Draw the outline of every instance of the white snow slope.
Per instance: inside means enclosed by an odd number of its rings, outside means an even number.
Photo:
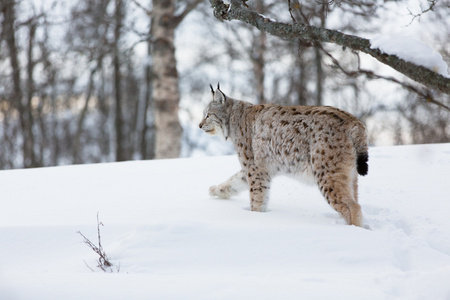
[[[265,213],[250,212],[247,192],[229,200],[212,199],[208,194],[209,186],[221,182],[239,169],[237,158],[233,156],[103,164],[0,172],[1,193],[0,226],[0,299],[314,299],[450,299],[450,144],[370,148],[369,175],[360,179],[360,199],[366,224],[371,230],[346,225],[336,212],[327,205],[315,187],[305,186],[287,178],[278,178],[273,182],[269,211]],[[97,237],[96,212],[100,212],[103,248],[114,264],[121,267],[118,273],[105,273],[96,268],[97,255],[84,244],[78,230],[95,242]]]

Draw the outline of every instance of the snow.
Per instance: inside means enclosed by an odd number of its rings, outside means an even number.
[[[370,39],[371,47],[372,49],[379,48],[383,53],[393,54],[405,60],[425,67],[446,77],[450,77],[448,71],[448,66],[440,53],[436,51],[429,45],[413,37],[399,34],[384,34],[382,35],[378,35]]]
[[[273,22],[277,22],[275,19],[271,18],[259,13],[259,17],[260,15],[264,20],[265,24],[267,21]]]
[[[450,207],[448,187],[450,171],[450,144],[378,147],[370,148],[369,175],[360,179],[360,199],[365,221],[370,230],[346,225],[336,212],[327,205],[316,188],[303,185],[285,177],[274,179],[268,213],[250,212],[247,192],[229,200],[211,198],[208,193],[209,186],[223,181],[240,168],[235,156],[212,157],[60,167],[0,172],[2,186],[0,220],[0,299],[408,299],[450,299]],[[102,222],[102,243],[105,251],[120,272],[104,273],[96,268],[96,254],[84,244],[78,230],[96,243],[96,215],[98,211]],[[92,272],[83,261],[96,270]]]

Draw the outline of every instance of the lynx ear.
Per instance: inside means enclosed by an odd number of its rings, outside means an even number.
[[[221,104],[224,104],[226,101],[226,97],[224,93],[218,89],[218,91],[217,89],[214,95],[214,100],[217,102]]]
[[[214,100],[220,103],[220,104],[224,104],[226,101],[226,95],[220,90],[220,86],[218,82],[216,93],[215,91],[214,96]]]

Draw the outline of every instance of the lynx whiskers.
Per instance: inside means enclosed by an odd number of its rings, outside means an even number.
[[[206,108],[199,127],[207,133],[214,135],[221,135],[232,142],[236,150],[242,169],[226,181],[210,188],[211,195],[223,198],[228,198],[248,188],[250,191],[251,211],[267,211],[268,192],[272,178],[278,174],[290,175],[309,180],[317,184],[322,194],[330,205],[341,214],[348,224],[362,226],[362,214],[358,199],[358,174],[365,176],[368,172],[368,150],[366,129],[362,122],[352,115],[336,108],[319,106],[282,106],[273,104],[255,105],[226,96],[218,87],[215,91],[210,85],[213,99]]]

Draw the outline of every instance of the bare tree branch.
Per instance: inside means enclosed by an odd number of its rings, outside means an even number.
[[[320,49],[332,60],[334,66],[340,70],[346,75],[350,77],[356,77],[361,75],[365,75],[368,79],[381,79],[395,83],[400,85],[404,88],[418,95],[422,99],[439,106],[449,111],[450,111],[450,107],[436,100],[435,99],[430,89],[426,88],[421,89],[410,84],[406,82],[403,82],[391,76],[384,76],[377,74],[370,70],[362,69],[360,66],[360,58],[358,52],[354,51],[354,53],[358,58],[358,69],[354,71],[351,71],[344,68],[334,56],[333,56],[320,45],[319,44]]]
[[[139,2],[135,0],[131,0],[132,2],[142,10],[149,16],[153,15],[152,14],[152,11],[148,9],[141,4]]]
[[[291,0],[288,0],[288,6],[290,15],[292,20],[294,24],[298,22],[297,21],[293,15],[293,10],[295,9],[293,9],[291,4]]]
[[[426,86],[431,89],[434,89],[446,94],[450,94],[450,78],[447,78],[426,68],[404,60],[392,54],[383,53],[379,48],[371,48],[371,44],[369,40],[356,36],[344,34],[339,31],[316,27],[298,23],[294,24],[288,24],[274,21],[242,6],[240,1],[236,0],[231,0],[231,4],[226,4],[220,0],[210,0],[215,17],[221,20],[239,20],[276,36],[287,39],[303,39],[337,44],[354,50],[363,52],[370,55],[382,63],[390,66],[399,72],[417,82]]]
[[[185,17],[193,10],[197,7],[198,4],[202,2],[202,0],[194,0],[190,2],[189,2],[183,12],[176,16],[175,19],[175,26],[179,26],[177,25],[182,22]]]
[[[433,11],[434,8],[438,2],[438,0],[428,0],[429,4],[429,7],[426,9],[423,8],[421,3],[421,12],[419,13],[414,13],[408,8],[409,13],[412,17],[411,22],[408,24],[410,25],[417,19],[418,19],[420,23],[420,19],[422,16],[424,14],[430,11]]]

